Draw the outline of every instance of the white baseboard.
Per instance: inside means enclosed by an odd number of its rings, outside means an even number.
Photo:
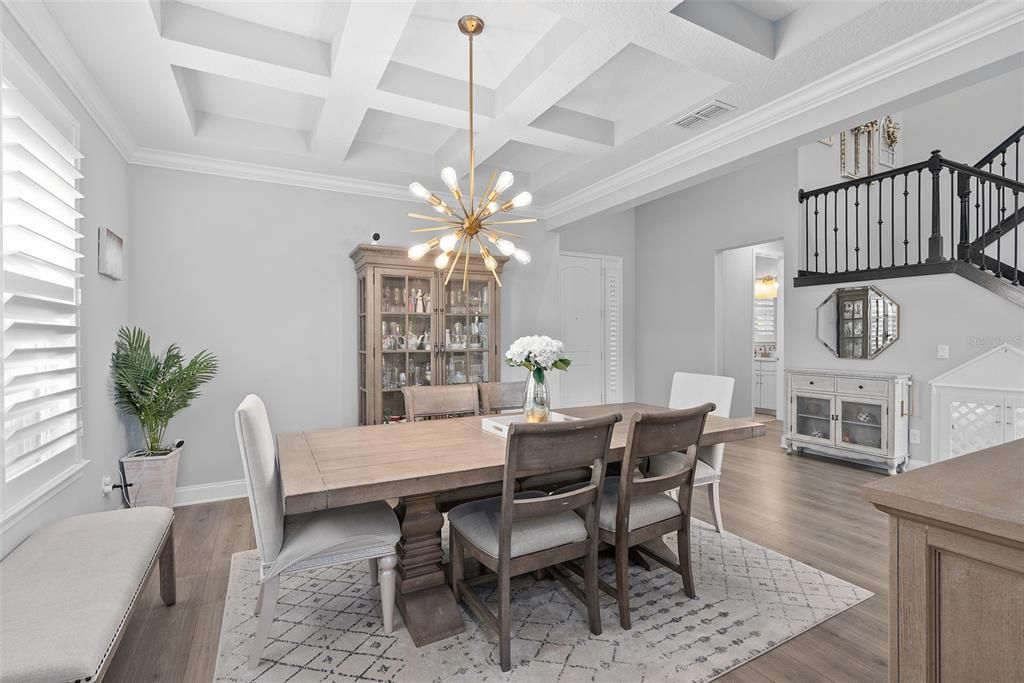
[[[188,486],[177,487],[175,491],[175,507],[244,497],[248,496],[244,479],[235,480]]]
[[[919,469],[919,468],[932,464],[931,462],[913,458],[909,459],[907,469],[910,470]]]

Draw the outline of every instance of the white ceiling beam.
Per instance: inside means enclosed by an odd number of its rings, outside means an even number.
[[[414,8],[414,3],[373,3],[355,2],[350,5],[341,36],[333,50],[332,78],[320,120],[312,135],[311,146],[313,151],[340,159],[346,158],[358,131],[374,92],[389,63]]]

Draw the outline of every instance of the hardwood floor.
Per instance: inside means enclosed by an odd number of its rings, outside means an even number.
[[[774,421],[765,437],[727,445],[722,485],[722,512],[727,530],[872,591],[875,596],[722,677],[721,681],[884,681],[887,675],[888,526],[886,517],[862,499],[859,487],[884,475],[870,470],[810,456],[787,456],[780,447],[780,423]],[[206,682],[213,677],[231,554],[255,547],[247,499],[235,500],[177,508],[175,527],[178,579],[178,603],[169,609],[160,602],[156,580],[150,582],[110,668],[106,681],[133,683],[144,680]],[[694,496],[697,517],[711,522],[706,495],[698,489]]]

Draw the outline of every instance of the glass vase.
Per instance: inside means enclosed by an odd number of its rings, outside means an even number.
[[[550,392],[542,372],[539,380],[535,377],[535,373],[530,373],[526,384],[523,408],[527,423],[534,423],[547,422],[550,414]]]

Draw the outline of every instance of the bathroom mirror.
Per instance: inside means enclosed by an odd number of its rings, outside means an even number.
[[[899,306],[874,286],[836,289],[817,309],[817,337],[835,355],[840,358],[871,359],[893,344],[899,337]]]

